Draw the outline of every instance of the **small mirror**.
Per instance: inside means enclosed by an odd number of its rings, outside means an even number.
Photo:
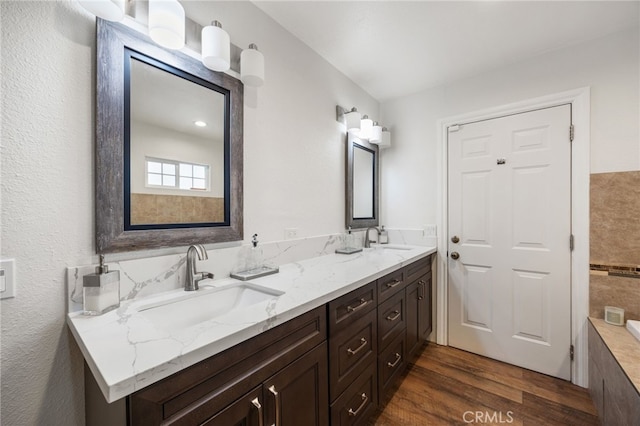
[[[181,52],[164,49],[151,41],[147,36],[121,24],[110,22],[97,18],[96,201],[96,247],[98,253],[116,252],[243,240],[243,86],[239,80],[226,74],[209,70],[198,60]]]
[[[346,191],[346,226],[355,229],[379,225],[378,210],[378,172],[379,166],[378,147],[348,133],[347,142],[347,168]]]

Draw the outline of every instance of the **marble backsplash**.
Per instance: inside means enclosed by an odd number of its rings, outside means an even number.
[[[640,172],[617,172],[617,173],[591,174],[590,200],[590,262],[591,266],[590,285],[590,317],[603,318],[605,306],[615,306],[625,309],[625,319],[640,319]]]
[[[110,262],[108,255],[106,261],[110,270],[120,270],[120,294],[121,302],[179,288],[184,285],[186,258],[186,247],[184,253]],[[340,248],[343,234],[333,234],[298,239],[264,243],[260,245],[265,263],[270,265],[277,266],[302,260],[334,253],[336,249]],[[247,243],[239,246],[220,248],[213,246],[207,246],[209,259],[197,262],[198,271],[205,271],[213,273],[216,279],[228,277],[231,273],[244,270],[251,250],[251,245]],[[97,265],[88,265],[67,268],[68,304],[68,312],[82,311],[82,288],[83,276],[94,272]],[[390,244],[403,244],[436,247],[436,236],[425,237],[422,230],[388,229]],[[355,231],[358,241],[364,241],[364,231]],[[371,238],[375,237],[372,231]]]

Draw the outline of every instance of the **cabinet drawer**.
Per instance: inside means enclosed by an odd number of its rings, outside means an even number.
[[[397,271],[389,274],[377,280],[378,294],[378,302],[380,303],[387,299],[405,287],[404,272],[404,268]]]
[[[384,405],[392,394],[393,389],[398,377],[402,374],[406,365],[405,358],[405,343],[404,336],[400,335],[379,355],[378,360],[379,389],[378,387],[380,405]]]
[[[391,342],[397,336],[405,333],[406,325],[406,306],[405,291],[394,294],[391,298],[380,305],[378,309],[378,343],[379,351],[384,350]]]
[[[431,256],[427,256],[427,257],[416,261],[405,267],[405,280],[409,283],[415,280],[426,273],[431,271]]]
[[[376,282],[374,281],[339,298],[329,303],[329,329],[331,334],[334,335],[357,319],[365,315],[377,306]]]
[[[331,406],[331,426],[343,426],[366,425],[369,419],[377,408],[378,392],[376,363],[373,360],[360,375],[342,394]]]
[[[330,399],[333,400],[339,396],[371,363],[375,363],[377,355],[376,311],[372,310],[363,317],[357,320],[336,336],[331,337],[329,343],[330,377]]]

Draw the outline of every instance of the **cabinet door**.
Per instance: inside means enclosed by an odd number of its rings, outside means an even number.
[[[413,356],[421,345],[422,341],[419,334],[419,305],[421,301],[419,299],[421,289],[419,287],[418,281],[416,280],[407,286],[406,291],[407,313],[406,338],[407,359],[411,360]]]
[[[418,312],[419,334],[419,338],[424,341],[427,340],[432,331],[432,284],[432,274],[430,271],[418,280]]]
[[[262,419],[264,415],[263,410],[263,404],[262,387],[257,387],[232,404],[201,424],[208,426],[259,426],[263,425]]]
[[[264,383],[266,424],[278,426],[326,426],[328,422],[328,412],[329,408],[328,389],[327,344],[324,342],[286,367]]]

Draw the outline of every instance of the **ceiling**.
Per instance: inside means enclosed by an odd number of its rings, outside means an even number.
[[[382,101],[410,94],[531,58],[544,53],[597,38],[639,25],[640,1],[497,1],[390,1],[254,1],[255,5],[306,44],[375,98]]]

